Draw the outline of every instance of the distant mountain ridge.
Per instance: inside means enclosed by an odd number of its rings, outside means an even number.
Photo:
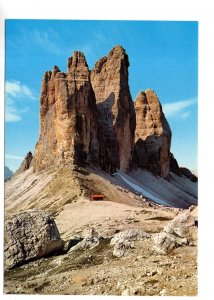
[[[4,166],[4,180],[9,180],[7,179],[12,178],[10,177],[14,174],[12,170],[10,170],[8,166]]]

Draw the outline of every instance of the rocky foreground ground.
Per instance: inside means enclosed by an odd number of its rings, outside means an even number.
[[[59,294],[82,295],[197,295],[197,214],[196,209],[185,210],[155,205],[148,202],[142,202],[141,205],[135,206],[107,201],[90,202],[86,197],[81,197],[74,202],[65,205],[63,210],[56,216],[55,221],[61,235],[62,240],[66,241],[66,251],[38,259],[16,268],[5,271],[5,293],[20,294]],[[80,241],[76,246],[68,243],[72,241]]]

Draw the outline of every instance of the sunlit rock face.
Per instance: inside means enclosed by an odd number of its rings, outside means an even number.
[[[170,171],[170,156],[171,134],[171,130],[162,110],[162,107],[157,96],[153,90],[149,89],[139,93],[136,99],[134,104],[136,116],[135,144],[135,160],[138,166],[146,169],[150,171],[154,174],[162,177],[168,179]]]
[[[53,165],[57,165],[63,163],[69,163],[73,165],[90,160],[98,163],[99,151],[99,147],[97,139],[96,110],[96,106],[94,94],[90,81],[89,71],[87,63],[83,54],[79,51],[75,51],[72,57],[68,59],[68,73],[60,72],[59,68],[55,66],[52,72],[49,71],[45,72],[42,83],[40,103],[40,133],[39,140],[36,146],[34,157],[34,167],[35,171],[39,171]]]
[[[126,172],[134,166],[147,169],[153,173],[167,179],[169,178],[170,160],[171,131],[157,96],[151,89],[139,93],[135,102],[132,101],[128,81],[128,71],[129,63],[128,56],[122,46],[115,46],[108,55],[103,57],[96,63],[94,68],[90,72],[84,54],[75,50],[72,57],[68,58],[68,66],[67,73],[61,72],[58,67],[54,66],[53,70],[45,72],[42,83],[40,102],[40,133],[38,142],[35,149],[33,165],[36,172],[50,167],[68,164],[72,166],[88,163],[96,164],[106,171],[112,173],[119,169]]]

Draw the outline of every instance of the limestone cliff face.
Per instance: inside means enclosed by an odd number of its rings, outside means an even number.
[[[143,92],[140,92],[137,97],[134,104],[136,115],[135,147],[135,160],[138,166],[146,169],[150,171],[156,175],[162,176],[164,178],[169,178],[170,166],[170,156],[171,134],[171,130],[162,110],[162,108],[158,98],[154,91],[150,89]]]
[[[34,168],[36,172],[52,165],[63,163],[70,163],[74,165],[85,161],[90,160],[97,162],[99,153],[99,147],[97,139],[96,110],[95,97],[91,85],[89,75],[89,70],[84,55],[80,52],[75,51],[72,57],[68,59],[68,73],[60,72],[59,68],[55,66],[52,72],[48,71],[45,73],[43,78],[40,102],[40,133],[39,140],[35,148],[34,161]]]
[[[170,170],[170,155],[171,131],[163,113],[161,105],[156,94],[151,89],[139,93],[134,104],[130,94],[128,80],[128,71],[129,63],[127,54],[121,46],[115,46],[108,55],[100,59],[95,65],[94,69],[90,73],[85,57],[81,52],[77,51],[68,60],[68,68],[67,73],[61,72],[56,65],[52,71],[45,72],[42,84],[40,103],[40,134],[34,155],[34,168],[36,172],[49,167],[68,164],[73,166],[88,162],[95,163],[108,172],[113,173],[118,169],[127,172],[134,164],[164,178],[168,178]]]
[[[131,165],[134,140],[134,134],[136,123],[134,107],[132,99],[130,94],[128,82],[128,68],[129,64],[128,57],[124,50],[121,46],[117,46],[112,49],[108,55],[102,58],[96,63],[94,68],[91,73],[91,82],[95,94],[98,113],[98,123],[102,128],[109,159],[110,159],[110,163],[114,168],[118,168],[124,171],[127,171]]]

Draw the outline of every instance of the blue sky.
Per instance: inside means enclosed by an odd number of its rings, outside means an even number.
[[[108,53],[113,46],[120,44],[126,49],[130,61],[129,74],[129,83],[133,101],[140,90],[151,88],[156,92],[163,106],[164,111],[172,130],[172,150],[180,165],[185,166],[193,170],[197,169],[197,162],[198,90],[198,22],[132,21],[73,21],[29,20],[6,20],[6,79],[5,132],[5,164],[13,170],[18,168],[22,159],[29,150],[33,151],[39,135],[39,101],[42,77],[44,72],[56,65],[64,72],[67,68],[67,58],[76,50],[83,51],[91,69],[97,60]]]

